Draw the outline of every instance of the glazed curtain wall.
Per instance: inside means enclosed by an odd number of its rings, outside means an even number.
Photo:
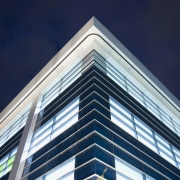
[[[40,126],[41,122],[41,121],[37,123],[36,127],[38,127],[40,128],[36,128],[36,130],[33,135],[29,151],[29,156],[33,154],[41,148],[47,144],[60,134],[64,132],[65,130],[69,128],[75,123],[78,121],[79,102],[79,98],[75,98],[75,99],[61,110],[54,116],[51,119],[41,126]]]
[[[164,158],[168,161],[175,166],[180,169],[180,151],[169,143],[152,129],[149,127],[142,121],[119,103],[114,98],[110,97],[110,103],[111,119],[114,123],[120,127],[132,136],[137,139],[152,150]]]
[[[157,105],[148,97],[141,91],[127,78],[118,70],[118,66],[116,67],[109,63],[111,62],[106,62],[107,70],[107,75],[116,83],[128,93],[149,111],[154,115],[169,128],[175,133],[179,136],[180,136],[180,125],[178,124],[166,113]],[[112,62],[112,59],[111,60]]]
[[[157,143],[159,141],[159,145],[154,147],[165,152],[162,147],[167,147],[164,143],[164,139],[176,149],[178,154],[177,135],[171,131],[167,131],[165,125],[159,121],[145,108],[120,87],[106,75],[106,68],[103,58],[93,52],[84,59],[91,60],[86,62],[86,68],[80,77],[76,80],[65,90],[41,111],[37,122],[37,126],[35,132],[39,130],[59,113],[61,114],[63,109],[67,107],[79,96],[78,107],[78,121],[38,150],[29,156],[26,161],[22,179],[31,180],[44,177],[49,173],[52,175],[58,168],[65,167],[66,162],[74,157],[75,163],[71,170],[75,179],[95,178],[102,176],[109,180],[113,180],[118,179],[118,176],[124,177],[124,179],[128,178],[128,174],[122,172],[119,167],[126,169],[130,168],[132,172],[139,174],[145,179],[164,179],[168,178],[175,179],[179,179],[180,170],[145,144],[151,142],[151,132],[157,133]],[[133,136],[117,123],[113,123],[112,112],[120,118],[120,123],[124,125],[127,129],[132,129]],[[132,123],[132,117],[137,118],[136,124],[137,132],[133,129],[135,124]],[[140,137],[144,140],[141,141],[134,136]],[[116,110],[119,114],[113,112],[112,107]],[[112,104],[113,99],[117,105]],[[123,109],[124,108],[123,112],[117,108]],[[147,134],[147,136],[144,135],[144,130]],[[161,138],[164,138],[162,143]]]

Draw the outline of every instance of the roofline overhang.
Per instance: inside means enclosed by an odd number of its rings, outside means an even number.
[[[92,48],[98,49],[97,44],[97,39],[99,39],[98,41],[104,42],[100,48],[105,58],[109,56],[114,52],[118,54],[128,65],[131,69],[131,71],[135,71],[143,78],[146,83],[146,87],[152,90],[157,96],[156,98],[161,102],[169,109],[170,109],[173,115],[173,112],[177,118],[180,119],[179,110],[180,112],[180,103],[178,99],[155,77],[133,54],[108,30],[94,17],[92,17],[76,34],[48,63],[45,66],[25,87],[8,105],[0,114],[0,128],[1,130],[1,125],[6,119],[10,119],[8,121],[17,114],[15,111],[20,112],[26,103],[26,106],[37,94],[41,92],[47,83],[45,83],[46,79],[53,79],[49,76],[55,77],[60,71],[61,73],[61,69],[62,68],[58,69],[61,64],[67,59],[67,57],[73,54],[80,59],[87,54],[84,53],[89,50],[86,45],[89,45],[86,43],[90,43]],[[68,66],[68,64],[65,65]]]

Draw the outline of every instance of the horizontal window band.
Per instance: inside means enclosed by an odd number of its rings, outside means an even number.
[[[149,126],[156,130],[160,134],[169,140],[170,140],[171,143],[177,147],[178,146],[177,143],[179,138],[178,137],[174,132],[172,135],[172,132],[168,130],[167,129],[163,123],[156,119],[157,118],[151,115],[153,114],[149,114],[148,110],[147,110],[141,105],[137,106],[137,103],[133,104],[132,103],[128,103],[129,100],[133,98],[131,98],[129,97],[128,101],[126,97],[129,96],[131,96],[126,93],[127,92],[123,92],[127,95],[122,97],[124,98],[120,98],[122,100],[118,100],[125,105],[128,109],[130,108],[133,112],[134,113],[143,120],[145,120],[146,124],[147,122]],[[99,85],[97,86],[100,86],[100,89],[106,94],[108,94],[109,93],[115,97],[117,100],[117,93],[118,95],[118,99],[119,99],[119,92],[122,96],[122,92],[124,91],[120,91],[120,88],[116,89],[114,85],[112,87],[112,85],[110,86],[109,82],[114,83],[110,80],[108,81],[105,79],[103,80],[107,82],[105,83],[101,83],[103,82],[99,81],[100,77],[103,78],[101,74],[101,76],[96,76],[97,72],[95,70],[94,80],[95,78],[95,83]],[[172,141],[175,137],[176,140],[174,141]],[[163,130],[160,129],[164,128],[163,129]],[[91,74],[93,73],[92,71]],[[98,74],[100,73],[99,71]],[[143,114],[141,113],[144,112]],[[174,137],[171,136],[173,135]],[[107,85],[104,85],[105,84]],[[108,90],[108,93],[107,92]],[[125,99],[127,100],[124,100]],[[133,107],[134,106],[136,107]],[[170,139],[171,137],[171,140]]]
[[[158,123],[159,125],[161,122],[155,121],[156,122],[156,124]],[[164,130],[167,131],[166,128],[165,129],[164,128],[162,132],[164,132]],[[161,125],[159,126],[160,127],[162,128],[164,125]],[[145,111],[148,111],[145,108],[143,108]],[[99,80],[96,78],[96,80]],[[107,86],[106,86],[106,89],[107,89]],[[133,111],[135,108],[133,108]],[[149,116],[146,119],[149,118]],[[157,127],[157,126],[154,126],[154,127]],[[101,82],[100,83],[102,84]],[[136,111],[138,111],[136,110]],[[147,114],[147,112],[146,113]],[[102,77],[102,76],[101,76]],[[106,83],[107,84],[107,83]],[[151,118],[152,119],[152,118]],[[154,119],[154,118],[153,119]],[[149,120],[148,120],[149,121]],[[154,121],[154,120],[153,121]],[[151,123],[152,124],[152,123]],[[162,124],[163,124],[163,123]],[[154,124],[153,124],[154,125]],[[169,133],[169,132],[168,132]],[[164,133],[165,134],[165,133]],[[169,136],[168,137],[169,137]]]
[[[148,154],[149,152],[147,152]],[[133,143],[133,144],[135,144]],[[139,150],[140,150],[141,148]],[[151,154],[153,154],[151,153]],[[84,129],[84,128],[83,128]],[[85,131],[85,130],[84,131]],[[143,148],[142,148],[143,149]]]
[[[0,148],[0,159],[6,154],[7,154],[11,151],[17,146],[18,146],[19,143],[24,129],[24,127],[22,128],[12,137]]]

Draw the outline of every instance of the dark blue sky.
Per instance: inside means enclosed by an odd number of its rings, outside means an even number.
[[[100,21],[128,48],[178,99],[180,99],[180,12],[180,0],[26,0],[0,0],[0,112],[40,70],[70,39],[93,15]]]

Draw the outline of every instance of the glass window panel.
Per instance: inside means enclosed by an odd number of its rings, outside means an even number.
[[[16,148],[13,150],[2,159],[0,161],[0,177],[1,177],[10,171],[12,168],[13,163],[15,159],[15,155],[17,151],[17,148]]]
[[[6,172],[7,172],[11,171],[13,164],[11,164],[7,166]]]
[[[142,98],[139,94],[135,94],[137,93],[131,91],[130,89],[129,91],[127,92],[139,102],[143,105],[144,105],[144,103],[143,96]]]
[[[51,87],[43,96],[43,99],[45,99],[51,94],[55,91],[57,92],[60,87],[61,81],[60,79],[57,83],[56,81],[56,84]]]
[[[166,147],[170,148],[169,145],[169,143],[163,138],[156,133],[155,132],[155,137],[157,140],[158,141],[165,145]]]
[[[39,142],[41,141],[48,136],[50,136],[52,129],[52,127],[49,127],[49,129],[47,129],[36,138],[34,138],[32,142],[32,146],[33,146]]]
[[[50,99],[53,99],[53,96],[55,96],[59,95],[60,91],[60,83],[58,83],[58,86],[57,84],[56,88],[51,89],[51,91],[47,94],[45,94],[47,95],[43,97],[43,102],[45,102]]]
[[[61,180],[74,180],[74,172],[71,172],[66,175],[62,177],[61,176]]]
[[[133,124],[129,119],[119,112],[115,111],[117,110],[111,109],[111,113],[113,113],[113,116],[120,120],[121,121],[125,122],[127,124],[132,127],[133,127]]]
[[[172,127],[173,125],[172,120],[171,119],[167,119],[165,116],[161,115],[161,116],[164,121],[165,122],[171,125]]]
[[[153,105],[156,105],[151,103],[147,101],[146,102],[147,108],[148,108],[152,109],[155,113],[159,114],[158,107]]]
[[[60,93],[58,89],[56,90],[58,91],[55,91],[47,97],[44,99],[43,99],[41,107],[41,109],[51,102],[52,100],[56,98],[59,94]]]
[[[53,117],[51,120],[45,123],[45,124],[35,131],[33,138],[35,138],[41,134],[45,131],[51,126],[52,126],[53,122]]]
[[[9,172],[12,168],[15,157],[15,154],[14,156],[9,159],[8,158],[7,167],[7,171]]]
[[[7,155],[2,159],[0,161],[0,165],[7,161],[8,159],[8,155]]]
[[[146,103],[147,104],[152,107],[152,108],[157,109],[157,105],[150,99],[145,95],[144,96]]]
[[[160,155],[166,160],[172,164],[176,166],[176,164],[174,160],[175,159],[173,159],[166,154],[162,151],[160,149]]]
[[[157,117],[160,118],[160,114],[159,114],[158,110],[153,108],[147,104],[146,105],[148,106],[146,106],[149,111]]]
[[[16,155],[12,156],[9,160],[8,158],[8,162],[7,165],[9,166],[10,165],[14,162],[15,156]]]
[[[117,84],[125,90],[126,90],[125,82],[124,81],[120,79],[118,80],[115,75],[108,73],[107,75]]]
[[[148,147],[155,152],[157,152],[157,148],[155,147],[156,146],[146,140],[145,138],[139,135],[138,136],[138,140]]]
[[[5,169],[6,163],[2,164],[0,166],[0,172],[1,174],[4,169]]]
[[[112,123],[113,122],[124,130],[132,136],[135,137],[135,133],[133,129],[127,125],[124,124],[124,123],[119,120],[117,120],[112,114],[111,119]]]
[[[123,161],[119,159],[115,158],[115,165],[116,169],[119,173],[123,174],[129,178],[134,179],[143,180],[143,177],[141,172],[139,171],[134,167]]]
[[[165,147],[159,143],[158,142],[158,147],[170,156],[174,156],[173,155],[172,153],[171,150],[166,147]]]
[[[180,158],[180,151],[173,146],[172,146],[174,153],[178,155]]]
[[[128,90],[132,90],[131,91],[136,93],[134,94],[141,94],[141,90],[140,92],[139,89],[135,88],[137,87],[135,86],[128,80],[126,80],[127,84]]]
[[[175,130],[173,125],[168,122],[164,121],[163,123],[173,131],[176,132],[176,130]]]
[[[175,127],[178,132],[180,133],[180,125],[178,124],[174,121],[173,122]]]
[[[112,66],[108,63],[107,64],[106,68],[107,66],[107,75],[116,83],[122,87],[122,88],[126,90],[126,86],[125,77],[118,71]]]
[[[14,124],[10,127],[10,131],[12,131],[18,129],[19,125],[20,124]],[[18,123],[19,123],[19,122],[18,121]]]
[[[180,163],[180,157],[179,157],[176,155],[175,157],[177,162]]]
[[[56,122],[56,126],[59,126],[72,117],[76,114],[78,113],[78,108],[74,109],[68,112],[63,116],[60,116],[62,117],[55,120],[59,122]]]
[[[170,118],[164,111],[160,109],[161,116],[165,118],[170,120]]]
[[[73,108],[74,106],[77,112],[79,102],[77,98],[74,100],[68,105],[59,112],[56,116],[56,120],[60,119],[61,117],[68,113],[68,112],[73,110]]]
[[[110,104],[112,105],[111,108],[113,109],[117,108],[116,109],[121,112],[125,115],[131,119],[131,115],[129,111],[118,102],[112,98],[110,96]],[[114,105],[115,108],[113,108]]]
[[[10,154],[11,154],[11,158],[15,153],[16,155],[17,149],[16,147],[15,150],[14,148]]]
[[[141,103],[144,104],[144,99],[140,90],[135,86],[128,80],[127,81],[128,93],[130,94],[137,100]]]
[[[65,177],[61,179],[65,179],[63,180],[67,179],[68,175],[66,178],[64,175],[65,175],[74,170],[75,164],[75,158],[72,158],[68,160],[57,167],[49,172],[45,177],[45,180],[60,179],[63,175]],[[74,179],[74,172],[72,177],[72,174],[69,174],[71,178],[73,177]]]
[[[23,127],[27,119],[28,118],[29,110],[27,111],[14,122],[7,130],[3,132],[3,133],[0,137],[0,147],[8,141],[13,135],[19,131],[21,127]],[[23,117],[23,121],[22,120]],[[22,125],[23,122],[23,126]]]
[[[150,134],[152,134],[152,131],[150,127],[149,127],[145,124],[139,119],[135,116],[134,117],[134,122],[139,126],[145,131],[149,133]]]
[[[61,125],[62,126],[55,127],[55,129],[52,134],[52,137],[51,138],[53,139],[63,132],[70,127],[76,122],[78,121],[78,114],[75,114],[77,115],[73,117],[68,121]]]
[[[62,92],[74,82],[76,78],[77,80],[78,76],[72,76],[71,78],[69,77],[65,79],[63,79],[61,92]]]
[[[48,143],[49,143],[49,141],[53,139],[70,127],[76,122],[78,121],[79,100],[79,97],[77,97],[69,104],[65,107],[57,114],[48,121],[41,127],[35,131],[33,138],[31,142],[31,146],[30,148],[29,155],[31,155]]]
[[[129,178],[122,174],[118,172],[116,172],[116,180],[131,180]]]
[[[145,175],[145,180],[155,180],[155,179],[147,175]]]
[[[78,78],[81,74],[81,69],[80,71],[81,63],[78,64],[73,67],[75,68],[70,69],[68,73],[57,82],[56,83],[49,91],[44,94],[42,101],[41,109],[45,107],[48,104],[63,91]]]
[[[33,154],[37,151],[44,146],[49,142],[50,142],[50,136],[45,137],[42,141],[41,141],[33,146],[32,145],[28,155],[29,156]]]
[[[176,127],[175,129],[174,126],[172,122],[173,120],[158,106],[148,97],[141,92],[136,86],[127,79],[114,67],[107,62],[106,65],[107,71],[107,75],[118,84],[125,90],[127,91],[126,86],[128,87],[128,92],[137,100],[143,105],[146,107],[144,103],[144,99],[145,100],[147,107],[148,110],[150,111],[161,120],[161,118],[163,118],[168,119],[168,123],[169,121],[171,125],[170,127],[179,137],[180,135],[180,125],[178,125],[178,131]],[[163,119],[162,122],[164,121]],[[168,126],[167,123],[166,125]],[[143,96],[143,98],[141,97]],[[142,96],[141,95],[142,93]],[[164,117],[161,117],[162,116]]]
[[[154,139],[152,134],[148,134],[148,133],[144,131],[140,128],[137,126],[136,127],[136,131],[144,137],[150,141],[154,144]]]

